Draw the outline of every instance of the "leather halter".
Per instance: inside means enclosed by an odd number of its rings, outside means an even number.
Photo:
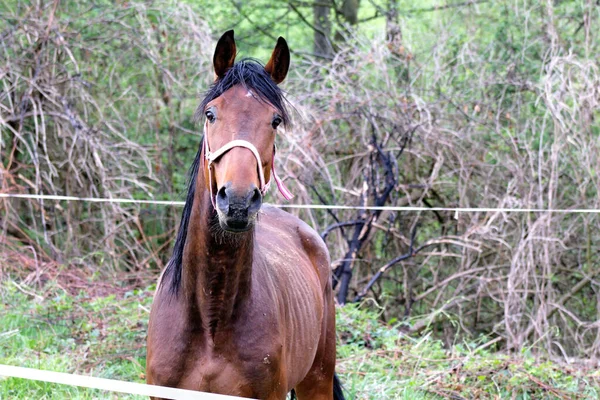
[[[209,188],[212,205],[216,210],[215,202],[215,198],[212,192],[212,164],[227,152],[235,147],[243,147],[251,151],[257,161],[257,165],[260,184],[260,193],[264,196],[269,189],[271,180],[265,183],[264,173],[259,152],[253,144],[244,140],[234,140],[227,143],[217,150],[213,152],[210,151],[208,140],[208,119],[204,126],[204,133],[203,148],[209,176]],[[286,188],[283,182],[278,176],[275,170],[275,160],[276,146],[274,143],[271,171],[272,175],[281,194],[287,200],[291,200],[293,197],[292,193]]]

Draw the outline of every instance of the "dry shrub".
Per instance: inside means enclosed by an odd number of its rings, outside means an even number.
[[[61,4],[57,2],[37,2],[28,6],[15,2],[14,9],[3,9],[0,21],[2,49],[0,75],[2,83],[1,105],[0,179],[2,192],[68,195],[84,197],[120,198],[151,197],[160,181],[162,192],[173,197],[174,169],[178,164],[177,152],[191,151],[188,139],[174,144],[175,136],[183,133],[197,141],[190,122],[180,123],[183,115],[190,115],[195,105],[200,79],[209,76],[207,46],[211,42],[206,24],[186,6],[163,3],[128,2],[123,5],[91,7],[86,3]],[[18,238],[52,260],[91,267],[134,269],[151,265],[160,267],[165,258],[160,250],[168,246],[175,224],[177,210],[145,209],[125,204],[70,202],[2,200],[2,232]]]
[[[303,60],[304,68],[289,88],[300,117],[289,139],[288,174],[297,178],[297,189],[302,201],[350,205],[373,205],[386,188],[386,167],[381,155],[391,155],[398,180],[384,205],[391,206],[459,207],[574,210],[599,208],[598,194],[600,77],[597,64],[588,57],[599,47],[586,29],[599,17],[588,8],[583,45],[566,45],[564,21],[554,22],[550,5],[501,4],[512,9],[507,22],[529,28],[518,37],[520,53],[514,43],[486,42],[471,34],[457,47],[455,33],[442,26],[435,33],[438,39],[428,54],[412,55],[409,42],[400,48],[381,37],[370,40],[360,35],[350,37],[331,63],[312,59]],[[382,265],[408,250],[410,231],[418,223],[417,245],[428,244],[418,255],[393,267],[369,293],[387,307],[386,318],[405,319],[407,331],[416,332],[428,327],[451,344],[464,336],[489,335],[504,348],[518,350],[532,346],[549,354],[564,357],[600,357],[600,290],[598,283],[600,240],[598,213],[484,211],[457,213],[444,211],[384,213],[337,211],[301,212],[327,234],[335,268],[349,261],[353,272],[348,301],[354,297]],[[478,9],[461,10],[458,17],[485,18],[485,13]],[[372,224],[360,246],[353,246],[366,229],[357,222]]]

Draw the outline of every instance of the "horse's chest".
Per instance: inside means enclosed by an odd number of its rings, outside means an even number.
[[[235,396],[258,397],[259,395],[257,388],[252,385],[244,366],[226,359],[219,357],[204,356],[196,359],[189,367],[177,386],[183,388],[208,392],[232,395]]]
[[[215,354],[207,354],[197,355],[180,382],[179,387],[209,392],[256,398],[272,398],[273,393],[279,393],[284,396],[287,391],[287,385],[279,379],[280,373],[280,358],[267,352],[261,360],[258,353],[250,355],[250,359],[243,360],[244,353],[236,355],[235,359]]]
[[[180,335],[175,335],[180,341],[167,343],[149,360],[151,373],[156,377],[154,383],[201,391],[256,398],[271,398],[275,394],[284,396],[287,391],[287,383],[282,380],[282,346],[275,344],[273,340],[267,340],[261,335],[228,335],[225,339],[218,334],[213,338],[207,337],[203,334]],[[160,362],[171,359],[171,362]],[[172,356],[178,353],[178,357]]]

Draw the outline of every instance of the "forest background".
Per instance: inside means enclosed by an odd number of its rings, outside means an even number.
[[[204,1],[4,1],[0,2],[0,193],[56,194],[83,197],[184,200],[187,170],[199,146],[200,125],[192,119],[201,95],[213,81],[211,57],[216,39],[227,29],[234,29],[240,57],[255,57],[266,62],[278,36],[285,37],[293,53],[290,74],[282,85],[293,109],[293,124],[277,138],[279,170],[295,197],[291,203],[358,206],[422,207],[420,211],[311,209],[289,209],[321,233],[331,251],[338,301],[376,310],[380,322],[412,337],[432,337],[447,348],[466,339],[506,354],[533,351],[538,358],[596,366],[600,357],[600,234],[598,213],[580,211],[600,209],[600,141],[599,2],[589,0],[507,1],[302,0]],[[94,280],[96,291],[148,284],[168,262],[182,208],[147,204],[73,202],[1,198],[0,279],[40,290],[50,281],[74,288]],[[286,203],[273,189],[266,200],[277,205]],[[439,208],[493,208],[459,212]]]

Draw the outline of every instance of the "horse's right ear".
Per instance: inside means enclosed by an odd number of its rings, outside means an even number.
[[[233,65],[235,61],[236,53],[236,47],[234,37],[234,30],[229,30],[222,35],[217,44],[213,58],[213,63],[215,75],[215,80],[221,79]]]

